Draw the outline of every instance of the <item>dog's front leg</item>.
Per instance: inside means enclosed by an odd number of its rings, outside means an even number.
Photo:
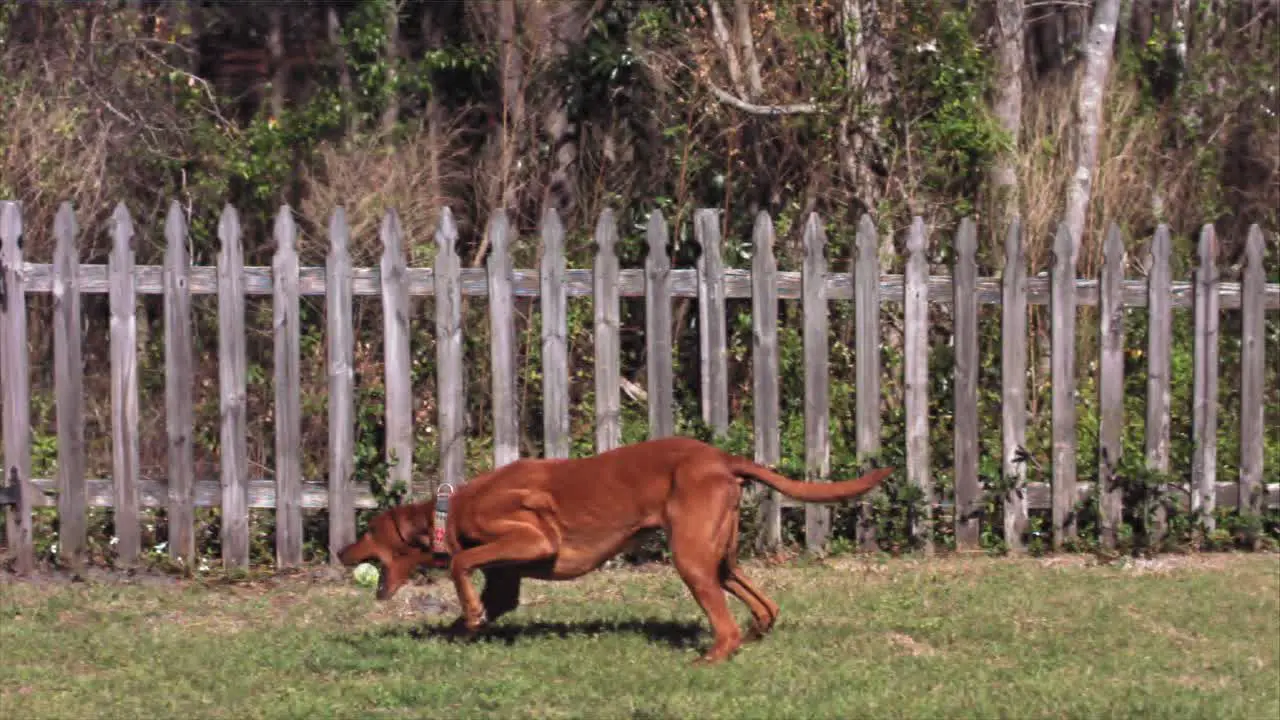
[[[480,629],[486,621],[484,606],[471,578],[473,572],[488,566],[507,565],[543,560],[554,557],[557,551],[557,545],[532,523],[505,523],[504,529],[510,528],[491,542],[461,551],[452,557],[450,571],[463,613],[455,625],[456,629],[472,633]]]

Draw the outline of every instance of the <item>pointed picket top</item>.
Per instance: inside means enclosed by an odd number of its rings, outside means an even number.
[[[1264,240],[1263,233],[1259,225],[1255,223],[1249,227],[1245,245],[1246,273],[1257,271],[1260,275],[1263,271],[1263,262]]]
[[[1019,214],[1014,214],[1010,219],[1009,225],[1004,243],[1006,266],[1004,271],[1007,275],[1008,269],[1010,263],[1020,262],[1023,254],[1022,249],[1022,229],[1021,218]]]
[[[595,242],[597,246],[597,257],[614,254],[617,238],[617,229],[612,208],[606,207],[601,212],[595,230]]]
[[[869,213],[863,213],[859,221],[856,237],[856,244],[858,251],[859,259],[874,259],[873,255],[878,257],[878,242],[876,226]]]
[[[926,248],[926,239],[927,235],[924,222],[922,216],[913,216],[906,240],[906,249],[910,257],[918,253],[923,252]]]
[[[458,230],[451,211],[447,206],[442,209],[435,237],[439,250],[443,251],[448,255],[456,255],[457,250],[456,246],[459,236]]]
[[[218,235],[224,249],[239,246],[241,234],[241,227],[237,211],[234,206],[228,203],[221,214],[218,227]]]
[[[810,213],[804,227],[802,243],[805,256],[809,258],[824,259],[826,241],[825,230],[817,212],[815,211]],[[864,215],[864,220],[870,222],[869,218]],[[859,233],[861,234],[862,224],[860,223]]]
[[[1202,226],[1199,238],[1197,255],[1201,268],[1206,268],[1211,267],[1215,264],[1217,255],[1217,245],[1215,228],[1210,222]]]
[[[22,234],[23,229],[22,216],[20,210],[20,204],[16,201],[7,201],[0,204],[0,239],[4,240],[4,245],[16,244]]]
[[[1104,242],[1104,264],[1121,271],[1124,258],[1125,250],[1122,232],[1116,223],[1112,222],[1109,227],[1106,238]]]
[[[667,258],[667,246],[669,239],[669,232],[667,223],[660,209],[655,209],[651,214],[647,223],[646,234],[650,257]]]
[[[133,222],[125,203],[119,202],[112,215],[113,231],[113,252],[127,252],[132,250],[131,242],[135,233]]]
[[[379,233],[384,250],[383,251],[381,265],[384,273],[388,271],[388,265],[393,262],[393,258],[400,258],[403,254],[402,230],[397,211],[393,208],[388,208],[384,214]]]
[[[956,238],[956,250],[959,258],[967,260],[973,259],[976,253],[977,247],[977,234],[976,225],[972,217],[965,217],[961,223]]]
[[[344,206],[337,206],[331,214],[329,225],[330,250],[329,257],[334,258],[348,254],[349,230]]]
[[[563,253],[564,241],[564,229],[558,213],[554,207],[549,205],[544,212],[541,225],[541,236],[543,244],[543,256],[555,256]]]
[[[1149,273],[1154,268],[1158,266],[1167,266],[1170,253],[1171,239],[1171,235],[1167,224],[1161,223],[1157,228],[1152,241],[1149,252],[1149,257],[1150,267],[1147,268]]]
[[[1060,222],[1054,240],[1053,250],[1054,256],[1054,266],[1067,267],[1074,264],[1075,245],[1070,232],[1065,222]]]
[[[167,244],[171,248],[185,248],[185,241],[187,230],[185,215],[180,204],[177,200],[172,200],[167,211],[164,232]]]
[[[776,242],[775,228],[771,217],[767,211],[761,210],[756,215],[752,236],[753,240],[753,252],[757,255],[762,255],[772,258]]]
[[[489,239],[490,252],[489,258],[500,257],[499,253],[505,254],[509,247],[509,223],[506,210],[500,209],[491,214],[486,231]]]
[[[60,206],[55,218],[54,231],[56,245],[55,254],[60,257],[64,256],[74,256],[76,252],[75,243],[78,232],[78,225],[72,205],[69,201],[64,201]]]
[[[296,241],[296,224],[290,207],[285,204],[280,207],[275,221],[273,234],[276,245],[276,256],[282,256],[289,254],[293,254]]]

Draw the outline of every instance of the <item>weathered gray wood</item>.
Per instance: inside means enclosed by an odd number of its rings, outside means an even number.
[[[355,440],[354,393],[354,338],[352,312],[351,263],[349,252],[349,229],[344,208],[338,207],[331,215],[329,226],[330,249],[327,260],[326,318],[327,322],[328,364],[329,476],[327,502],[329,517],[329,534],[328,547],[330,564],[339,564],[337,552],[356,539],[353,487]]]
[[[717,435],[726,433],[729,425],[728,409],[727,327],[719,212],[712,209],[700,209],[695,212],[695,236],[701,250],[698,265],[699,321],[702,418]]]
[[[830,470],[829,399],[829,307],[825,292],[827,265],[825,257],[826,236],[818,213],[810,213],[804,228],[802,241],[804,254],[802,267],[803,287],[802,311],[803,319],[805,460],[806,481],[828,482]],[[830,529],[830,510],[826,505],[808,504],[805,508],[806,548],[812,552],[821,551],[825,546]]]
[[[281,569],[302,564],[303,529],[300,502],[300,488],[302,480],[301,449],[300,364],[300,315],[297,279],[299,263],[296,248],[296,227],[291,210],[287,205],[280,208],[274,227],[276,250],[273,261],[273,284],[276,291],[273,301],[275,466],[277,497],[275,536],[276,562]]]
[[[753,407],[753,423],[756,461],[767,466],[775,466],[781,459],[780,436],[779,352],[777,336],[778,322],[778,303],[774,276],[778,268],[774,255],[775,234],[772,220],[765,211],[757,213],[753,234],[752,276],[753,280],[752,305],[753,343],[752,351]],[[758,536],[759,549],[772,549],[781,545],[781,517],[778,491],[765,489],[760,507],[762,527]]]
[[[955,299],[953,305],[954,319],[954,424],[955,542],[958,551],[974,551],[980,548],[980,516],[983,492],[978,477],[979,458],[977,396],[979,352],[978,345],[977,304],[974,291],[977,274],[976,258],[977,240],[976,226],[971,218],[965,218],[960,225],[955,241],[956,259],[954,274]]]
[[[248,508],[270,509],[275,507],[276,489],[274,478],[254,478],[248,482]],[[150,508],[164,507],[167,501],[167,486],[164,479],[141,478],[139,485],[140,506]],[[89,478],[86,482],[87,506],[93,508],[108,508],[112,506],[114,492],[111,479]],[[195,482],[195,507],[218,507],[220,503],[220,481],[215,479],[200,479]],[[302,486],[302,507],[306,509],[323,509],[328,507],[328,486],[322,482],[304,482]],[[34,478],[30,481],[34,489],[32,507],[53,507],[56,503],[56,478]],[[1032,482],[1027,485],[1028,504],[1033,510],[1049,509],[1051,502],[1051,489],[1048,483]],[[373,509],[377,507],[377,501],[367,483],[352,483],[351,495],[355,509]],[[1225,506],[1236,505],[1239,485],[1235,482],[1219,482],[1216,486],[1218,504]],[[1269,483],[1265,489],[1263,502],[1265,507],[1280,507],[1280,483]],[[1185,509],[1188,503],[1185,487],[1165,487],[1177,504]],[[1086,500],[1092,491],[1093,483],[1082,482],[1077,485],[1077,500]],[[12,503],[15,499],[8,488],[0,488],[0,503]],[[805,504],[785,497],[781,502],[782,507],[798,507]],[[951,507],[950,501],[942,498],[939,502],[940,507]]]
[[[1148,344],[1147,353],[1148,369],[1145,434],[1145,457],[1149,469],[1162,473],[1168,473],[1170,468],[1171,349],[1172,333],[1170,250],[1170,234],[1167,225],[1160,224],[1154,236],[1149,250],[1148,291]],[[1166,514],[1163,506],[1157,506],[1152,522],[1152,534],[1154,541],[1162,538],[1165,532]]]
[[[1263,439],[1264,427],[1264,353],[1265,349],[1263,295],[1265,276],[1263,265],[1263,237],[1261,229],[1255,224],[1250,227],[1247,235],[1242,287],[1241,412],[1241,447],[1238,513],[1256,515],[1262,511],[1261,496],[1254,496],[1262,486],[1264,450]]]
[[[408,295],[406,277],[406,262],[401,224],[395,209],[387,209],[379,232],[383,248],[380,266],[381,274],[384,333],[385,435],[385,450],[388,466],[388,484],[392,487],[400,487],[416,496],[423,495],[423,489],[413,487],[413,438],[412,387]]]
[[[646,346],[649,416],[649,435],[652,439],[674,435],[674,390],[671,289],[670,279],[672,271],[667,249],[669,238],[667,225],[661,212],[655,209],[648,220],[646,236],[648,246],[644,274],[644,293],[646,308]]]
[[[928,384],[929,322],[927,296],[927,260],[925,256],[927,236],[923,219],[917,215],[912,221],[906,241],[907,259],[905,269],[904,296],[904,399],[906,423],[906,470],[908,482],[920,489],[923,501],[920,515],[913,519],[912,535],[921,541],[926,553],[933,553],[933,507],[936,501],[930,463]]]
[[[1193,417],[1193,447],[1191,475],[1192,485],[1192,511],[1204,524],[1206,530],[1211,532],[1215,525],[1214,513],[1216,497],[1213,490],[1216,479],[1219,332],[1220,317],[1218,294],[1218,272],[1216,266],[1217,245],[1215,230],[1210,223],[1202,227],[1198,249],[1198,265],[1195,271],[1196,302],[1194,306]]]
[[[22,251],[23,226],[20,207],[17,202],[0,201],[0,382],[3,392],[3,416],[2,420],[4,465],[0,470],[0,487],[10,486],[18,488],[17,504],[6,506],[6,540],[15,555],[14,570],[20,574],[27,574],[34,570],[35,563],[32,512],[35,490],[31,482],[31,449],[29,363],[27,344],[26,292]]]
[[[1027,267],[1023,253],[1021,217],[1016,215],[1011,218],[1005,241],[1005,265],[1002,278],[1002,441],[1003,473],[1005,480],[1013,484],[1003,498],[1003,525],[1005,543],[1011,552],[1020,552],[1025,549],[1024,536],[1028,521],[1027,495],[1022,487],[1026,482],[1026,463],[1014,462],[1019,448],[1026,447],[1027,393]]]
[[[509,228],[505,211],[499,209],[490,220],[488,228],[490,247],[487,263],[489,286],[489,299],[491,370],[493,417],[494,468],[500,467],[519,459],[519,430],[516,397],[514,298],[511,291],[511,261],[509,247]]]
[[[83,399],[84,395],[81,338],[81,304],[78,283],[77,221],[70,202],[63,202],[55,219],[54,230],[55,240],[53,296],[54,330],[54,379],[55,383],[58,449],[58,560],[74,568],[81,566],[87,535],[87,521],[85,499],[85,456]]]
[[[670,269],[670,298],[698,298],[698,272],[695,268]],[[748,299],[752,293],[749,270],[726,268],[723,277],[725,299]],[[242,280],[246,296],[271,296],[270,267],[245,267]],[[353,270],[353,296],[381,296],[381,280],[378,268],[357,268]],[[460,269],[459,286],[463,296],[483,297],[488,295],[487,271],[481,268]],[[109,291],[105,265],[80,265],[81,293],[102,294]],[[594,280],[590,269],[568,269],[565,278],[567,297],[591,297]],[[434,295],[434,272],[432,268],[409,268],[406,273],[411,298]],[[138,294],[159,294],[163,293],[162,266],[137,266],[135,273]],[[619,272],[619,297],[645,297],[646,270],[628,269]],[[516,297],[537,297],[540,292],[540,275],[536,269],[513,270],[513,291]],[[51,264],[27,264],[27,293],[47,293],[51,291]],[[848,273],[829,273],[825,282],[829,300],[853,300],[853,277]],[[324,295],[325,267],[313,266],[300,269],[300,291],[303,296]],[[211,267],[192,267],[191,290],[196,295],[217,293],[216,270]],[[928,297],[931,304],[950,305],[954,294],[950,276],[930,276]],[[779,300],[801,299],[801,273],[781,270],[777,275]],[[903,276],[882,274],[879,292],[882,304],[897,304],[903,293]],[[1000,278],[979,278],[977,292],[979,304],[1001,304],[1002,293]],[[1027,296],[1029,305],[1048,305],[1050,298],[1048,277],[1035,277],[1027,279]],[[1098,280],[1078,278],[1074,284],[1077,306],[1098,305]],[[1147,284],[1141,280],[1129,280],[1124,283],[1124,302],[1127,307],[1147,307]],[[1176,281],[1169,287],[1172,307],[1192,307],[1192,282]],[[1240,307],[1240,283],[1220,282],[1221,308],[1234,309]],[[1280,283],[1267,283],[1265,294],[1266,310],[1280,309]]]
[[[218,231],[221,247],[217,264],[218,276],[219,372],[221,417],[220,438],[220,463],[222,491],[221,542],[223,563],[226,568],[246,568],[249,560],[248,490],[246,382],[247,358],[245,332],[245,295],[243,285],[243,253],[238,212],[228,204],[221,215]]]
[[[568,357],[567,296],[564,286],[565,265],[564,246],[564,229],[554,207],[548,206],[543,216],[541,232],[542,236],[541,285],[544,445],[544,456],[550,458],[568,458],[570,451],[569,366]]]
[[[117,558],[120,563],[127,566],[136,562],[141,552],[141,532],[136,483],[139,469],[137,349],[136,297],[133,278],[134,250],[133,245],[134,227],[126,207],[120,202],[113,213],[113,245],[109,258],[112,291],[110,295],[110,321],[112,470],[116,493],[113,516]]]
[[[191,568],[196,559],[194,506],[193,407],[194,368],[191,299],[189,283],[190,262],[187,247],[187,226],[182,208],[176,200],[170,204],[165,227],[166,246],[165,257],[165,385],[169,480],[167,514],[169,551],[171,558]]]
[[[1052,542],[1055,550],[1061,549],[1066,541],[1075,539],[1077,531],[1075,508],[1076,461],[1075,350],[1076,298],[1072,290],[1076,272],[1077,244],[1064,223],[1059,226],[1053,250],[1054,261],[1051,273],[1053,301],[1051,307],[1052,442],[1052,481],[1054,489],[1054,501],[1052,511]]]
[[[595,390],[596,452],[603,452],[621,445],[620,402],[620,305],[618,290],[618,261],[616,253],[617,229],[612,209],[607,208],[602,211],[595,230],[595,241],[597,248],[594,267],[595,277],[594,297],[595,339]]]
[[[1100,419],[1099,438],[1099,465],[1101,542],[1105,548],[1115,548],[1122,519],[1122,492],[1116,481],[1122,450],[1122,439],[1124,424],[1124,354],[1125,347],[1124,308],[1120,303],[1125,257],[1124,244],[1119,227],[1113,223],[1108,230],[1104,245],[1104,264],[1101,275],[1099,394]]]
[[[465,480],[465,397],[461,308],[461,288],[458,280],[461,267],[457,252],[458,230],[448,207],[442,209],[441,216],[435,238],[438,246],[435,264],[436,338],[439,434],[441,467],[439,481],[456,487]]]
[[[856,450],[859,456],[866,457],[878,454],[881,444],[881,372],[880,353],[881,349],[879,279],[880,275],[879,246],[875,225],[869,214],[864,213],[860,219],[856,239],[857,260],[853,270],[855,289],[855,398]],[[860,499],[857,538],[861,551],[874,552],[878,550],[872,500],[882,490],[876,489]]]

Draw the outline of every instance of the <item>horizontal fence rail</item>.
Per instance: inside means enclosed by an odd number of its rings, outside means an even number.
[[[1241,282],[1223,282],[1216,264],[1217,238],[1211,224],[1202,228],[1194,279],[1174,282],[1169,275],[1169,229],[1158,227],[1144,258],[1145,278],[1127,278],[1123,237],[1109,227],[1100,277],[1078,278],[1074,240],[1059,229],[1051,272],[1029,278],[1019,223],[1008,230],[1004,276],[976,277],[976,224],[967,218],[950,241],[957,255],[952,276],[928,276],[925,252],[931,238],[919,217],[907,229],[905,276],[880,273],[878,229],[867,215],[859,223],[853,258],[830,259],[822,222],[812,213],[802,226],[803,268],[797,272],[777,271],[773,221],[763,212],[754,219],[752,270],[723,268],[720,213],[703,209],[694,213],[697,268],[671,268],[668,225],[658,211],[649,218],[644,269],[619,269],[615,215],[605,210],[596,226],[594,268],[566,268],[564,228],[552,210],[542,220],[540,268],[513,269],[509,253],[514,231],[501,213],[485,226],[491,252],[484,268],[461,268],[457,228],[447,207],[436,230],[434,267],[406,267],[404,234],[395,210],[386,212],[378,234],[384,251],[377,268],[351,268],[349,227],[341,207],[332,214],[325,267],[300,267],[293,211],[281,207],[273,229],[275,254],[270,267],[245,267],[239,214],[228,205],[218,224],[219,253],[216,267],[191,266],[187,219],[175,201],[168,210],[164,266],[134,265],[135,227],[123,204],[111,216],[112,247],[108,265],[79,264],[75,215],[68,203],[57,213],[53,262],[36,264],[23,257],[21,208],[9,201],[0,206],[0,381],[4,461],[0,503],[6,507],[6,536],[20,572],[33,567],[32,509],[58,507],[60,555],[74,563],[85,546],[85,511],[91,507],[112,507],[120,563],[137,561],[140,508],[166,508],[174,559],[194,560],[193,508],[220,507],[223,561],[228,567],[248,564],[250,507],[276,510],[276,562],[284,567],[301,561],[301,510],[327,508],[331,551],[354,539],[356,509],[376,506],[368,484],[354,479],[353,296],[381,297],[384,321],[386,453],[391,477],[422,493],[412,479],[431,471],[441,482],[464,483],[465,414],[462,297],[488,297],[496,467],[518,457],[519,417],[514,379],[514,297],[539,297],[544,316],[541,340],[546,456],[567,456],[569,423],[566,298],[593,297],[596,375],[595,450],[604,452],[621,442],[619,298],[645,297],[649,432],[654,438],[674,433],[672,299],[697,298],[702,418],[717,433],[729,427],[726,299],[752,299],[756,458],[770,464],[779,462],[777,299],[801,302],[804,311],[805,479],[825,482],[830,472],[829,301],[854,301],[858,339],[855,353],[856,451],[874,455],[881,443],[879,346],[883,305],[904,306],[906,477],[923,495],[927,515],[911,527],[929,543],[933,508],[951,508],[958,550],[976,549],[982,521],[1000,526],[1010,547],[1022,547],[1030,509],[1051,509],[1054,547],[1076,536],[1075,509],[1096,487],[1076,479],[1075,307],[1094,304],[1105,314],[1100,345],[1099,522],[1102,543],[1113,546],[1123,509],[1116,479],[1122,445],[1125,306],[1148,308],[1146,468],[1191,479],[1164,489],[1211,527],[1217,505],[1252,512],[1280,504],[1280,483],[1263,484],[1264,313],[1280,308],[1280,284],[1264,282],[1262,230],[1249,228]],[[327,481],[305,480],[299,462],[299,297],[326,295],[329,463]],[[112,479],[85,478],[81,298],[85,294],[110,294]],[[138,469],[137,295],[163,295],[168,478],[142,477]],[[273,420],[276,464],[272,477],[250,477],[246,454],[245,297],[271,296],[275,350]],[[52,294],[58,445],[57,478],[31,478],[31,419],[26,295]],[[219,476],[196,478],[193,461],[191,297],[218,296]],[[1019,453],[1027,432],[1027,312],[1029,305],[1049,305],[1054,350],[1052,483],[1028,483]],[[927,401],[930,304],[950,306],[954,317],[954,490],[944,496],[933,486]],[[1001,465],[1015,486],[995,493],[978,482],[978,304],[1002,305]],[[439,468],[414,468],[408,299],[421,295],[435,298]],[[1219,313],[1237,307],[1242,312],[1240,476],[1216,478]],[[1195,352],[1193,454],[1190,468],[1169,467],[1171,309],[1193,308]],[[805,508],[806,543],[820,548],[831,525],[827,508]],[[780,541],[779,509],[794,504],[765,493],[762,543]],[[859,505],[858,545],[875,547],[870,502]],[[1003,518],[982,518],[985,501],[1000,499]]]

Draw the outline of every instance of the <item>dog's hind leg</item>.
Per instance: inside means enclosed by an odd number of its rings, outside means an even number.
[[[521,576],[517,570],[513,568],[488,567],[482,570],[485,577],[485,583],[480,598],[487,622],[492,622],[501,616],[517,608],[519,604],[519,596],[521,581]]]
[[[771,629],[777,617],[779,610],[778,606],[748,580],[737,565],[738,540],[739,530],[735,527],[732,534],[721,570],[723,587],[747,606],[753,617],[752,625],[744,639],[745,643],[758,640]]]
[[[669,510],[670,546],[675,567],[708,618],[714,633],[713,646],[696,662],[709,664],[722,661],[733,655],[741,645],[741,632],[729,608],[722,578],[722,569],[736,519],[736,479],[729,476],[703,475],[678,479],[676,492]],[[681,492],[681,485],[690,492]]]

